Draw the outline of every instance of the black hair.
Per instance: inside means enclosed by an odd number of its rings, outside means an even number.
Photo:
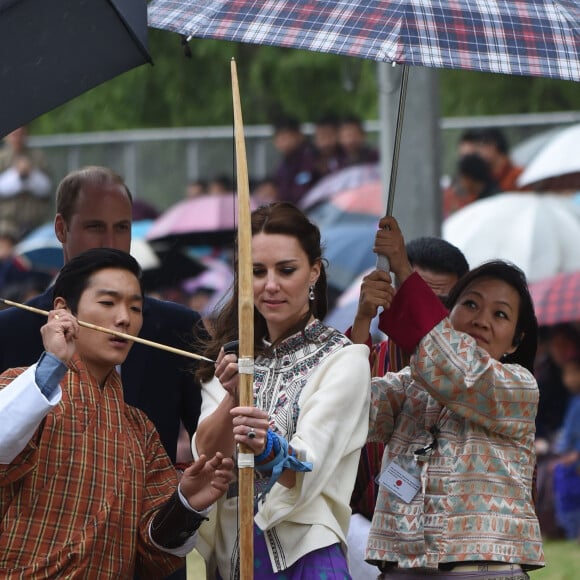
[[[343,125],[352,124],[358,126],[362,131],[363,129],[363,123],[362,119],[358,116],[353,114],[350,114],[345,116],[340,120],[340,124]]]
[[[301,126],[300,122],[296,117],[288,115],[284,115],[286,116],[281,116],[275,119],[273,123],[274,129],[274,133],[279,133],[277,132],[284,131],[301,132]]]
[[[471,128],[463,131],[459,138],[459,143],[480,143],[482,139],[482,133],[481,129],[475,129]]]
[[[491,168],[488,162],[480,155],[476,153],[471,153],[460,157],[458,161],[458,173],[482,183],[487,184],[493,182],[493,178]]]
[[[481,135],[480,142],[484,144],[493,144],[499,152],[503,154],[507,154],[509,150],[509,143],[507,138],[502,130],[496,127],[490,127],[481,129]]]
[[[430,271],[442,274],[454,274],[459,278],[468,272],[469,268],[468,262],[460,249],[442,238],[432,237],[421,237],[410,241],[406,245],[406,250],[410,264]]]
[[[137,261],[129,254],[120,250],[109,248],[93,248],[81,253],[67,262],[60,271],[53,288],[53,301],[59,297],[63,298],[71,312],[76,315],[81,295],[87,287],[91,276],[96,272],[108,268],[125,270],[135,275],[140,284],[141,269]]]
[[[314,123],[316,127],[325,127],[329,126],[331,127],[338,128],[340,124],[340,120],[339,116],[333,113],[326,113],[316,119],[315,123]]]
[[[451,310],[455,305],[462,294],[474,281],[484,278],[500,280],[510,285],[518,292],[520,299],[518,317],[512,344],[516,349],[513,353],[503,356],[502,362],[519,364],[533,373],[538,339],[538,325],[531,296],[529,290],[525,275],[516,265],[500,260],[493,260],[485,263],[470,271],[459,280],[450,292],[447,302]]]

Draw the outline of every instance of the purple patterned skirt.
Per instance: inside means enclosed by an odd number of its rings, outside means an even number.
[[[261,580],[351,580],[347,562],[339,543],[308,553],[288,568],[278,573],[274,572],[271,565],[264,533],[254,524],[254,570],[255,578]],[[223,580],[218,571],[216,576],[217,580]]]

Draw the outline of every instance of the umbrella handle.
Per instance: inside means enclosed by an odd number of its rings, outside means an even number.
[[[390,271],[390,265],[389,261],[387,257],[383,255],[377,255],[376,269],[379,270],[389,273]]]

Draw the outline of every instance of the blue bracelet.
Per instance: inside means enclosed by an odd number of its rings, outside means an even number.
[[[255,462],[261,462],[265,460],[270,454],[273,446],[274,440],[274,436],[272,431],[269,428],[267,432],[267,437],[266,446],[264,450],[261,454],[255,456]]]
[[[255,466],[255,469],[260,472],[272,471],[270,479],[266,488],[257,500],[263,499],[280,477],[284,469],[290,469],[297,472],[307,472],[312,471],[313,467],[312,463],[300,461],[293,455],[289,453],[289,445],[287,440],[274,432],[270,431],[267,433],[272,433],[272,438],[275,439],[273,446],[276,452],[275,458],[266,464]]]

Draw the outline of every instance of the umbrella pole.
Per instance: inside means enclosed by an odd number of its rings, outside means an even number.
[[[241,406],[252,406],[253,402],[254,326],[253,275],[251,248],[251,221],[248,173],[236,63],[232,58],[231,67],[236,155],[239,222],[238,227],[238,292],[239,296],[238,311],[239,353],[239,402]],[[252,450],[245,445],[240,444],[238,449],[239,507],[240,528],[239,533],[240,559],[240,580],[253,580],[254,551],[253,540],[254,512],[254,456]]]
[[[386,211],[385,216],[391,216],[394,202],[401,138],[404,116],[409,69],[408,65],[402,65],[402,72],[398,107],[395,131],[393,147],[393,152],[390,173],[387,202]],[[382,255],[378,255],[376,268],[386,272],[390,271],[389,259]]]

